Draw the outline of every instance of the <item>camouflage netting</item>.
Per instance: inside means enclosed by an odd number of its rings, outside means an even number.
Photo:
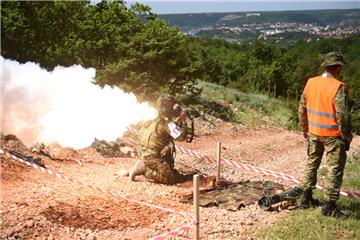
[[[5,135],[1,133],[1,147],[9,149],[26,153],[30,153],[27,147],[22,143],[20,139],[18,139],[15,135],[11,134],[9,134]]]
[[[58,144],[55,143],[46,145],[43,143],[38,143],[33,145],[30,149],[31,150],[33,154],[38,155],[49,158],[52,160],[75,160],[78,156],[77,152],[75,149],[68,147],[63,147]]]
[[[1,146],[3,149],[12,150],[26,156],[30,156],[37,159],[42,160],[46,159],[51,160],[70,160],[75,161],[80,163],[79,156],[79,151],[69,147],[63,147],[55,143],[51,144],[37,143],[29,148],[28,149],[16,135],[10,134],[5,135],[1,133]],[[129,136],[127,136],[126,139],[118,139],[114,141],[107,142],[109,141],[95,139],[89,148],[95,149],[98,153],[104,157],[137,157],[137,142]]]
[[[5,150],[11,151],[15,151],[15,152],[20,154],[23,156],[28,157],[28,161],[29,161],[38,165],[44,166],[44,163],[42,158],[37,155],[32,154],[32,153],[22,142],[18,137],[12,134],[9,134],[5,135],[1,133],[1,148]],[[3,158],[3,156],[0,157]]]
[[[99,140],[95,138],[93,142],[90,147],[93,148],[104,157],[110,158],[111,157],[133,157],[137,156],[136,145],[136,144],[128,142],[123,141],[125,140],[118,139],[115,141],[111,141]]]
[[[204,190],[200,191],[199,201],[200,206],[205,207],[210,207],[214,206],[231,211],[236,211],[247,205],[253,204],[259,200],[262,196],[267,195],[273,195],[279,192],[284,190],[284,186],[278,183],[273,182],[269,181],[261,182],[256,182],[246,181],[244,182],[230,183],[226,186],[222,188],[218,189],[214,189]],[[193,194],[184,197],[184,201],[189,203],[193,201]]]

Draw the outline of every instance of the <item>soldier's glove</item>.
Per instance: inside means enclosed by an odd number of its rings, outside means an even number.
[[[189,112],[185,110],[182,110],[180,114],[179,113],[179,118],[181,122],[185,122],[186,118],[189,116]]]

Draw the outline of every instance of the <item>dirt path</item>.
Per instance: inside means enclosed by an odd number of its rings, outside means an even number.
[[[1,176],[1,239],[145,239],[170,230],[190,222],[188,218],[119,199],[79,186],[68,181],[48,176],[8,159],[0,161],[2,169]],[[182,143],[178,145],[191,149],[204,155],[215,156],[217,141],[221,141],[223,157],[229,159],[301,177],[305,160],[305,144],[299,133],[274,128],[253,130],[232,124],[223,123],[218,127],[209,133],[199,132],[199,136],[189,145]],[[192,205],[180,202],[182,195],[191,193],[191,183],[168,186],[147,181],[144,177],[138,177],[136,182],[129,182],[127,178],[118,176],[119,169],[129,169],[137,160],[133,158],[117,158],[105,159],[88,149],[83,149],[78,152],[85,164],[81,165],[74,162],[46,161],[46,166],[78,181],[126,196],[130,198],[188,213],[192,213]],[[200,227],[202,239],[234,239],[245,238],[265,224],[271,224],[278,219],[286,216],[287,211],[277,212],[264,212],[255,203],[238,211],[232,212],[214,207],[201,209]],[[253,180],[272,180],[291,187],[291,183],[260,174],[224,166],[222,171],[223,177],[230,181]],[[184,155],[178,154],[175,167],[190,170],[195,169],[204,174],[215,175],[215,166],[208,162]],[[193,229],[176,237],[176,239],[188,239],[193,237]],[[360,138],[356,137],[351,149],[360,149]]]

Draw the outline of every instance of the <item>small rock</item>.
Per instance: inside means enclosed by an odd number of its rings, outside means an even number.
[[[21,238],[19,235],[15,234],[11,236],[7,239],[12,240],[22,239]]]
[[[55,240],[54,236],[51,234],[47,237],[47,240]]]
[[[124,169],[120,169],[116,174],[117,175],[123,177],[129,176],[129,172],[128,171]]]
[[[87,233],[85,240],[96,240],[97,239],[96,234],[92,233],[88,234]]]
[[[33,220],[29,220],[25,222],[24,226],[25,228],[29,228],[33,227],[35,223],[34,222]]]

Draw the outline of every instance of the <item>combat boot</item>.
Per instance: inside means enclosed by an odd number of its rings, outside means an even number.
[[[342,219],[344,219],[348,218],[348,214],[345,212],[340,210],[336,207],[336,203],[333,201],[327,201],[323,207],[322,206],[321,214],[325,216],[330,216]]]
[[[135,165],[131,171],[130,170],[129,177],[131,181],[134,181],[136,176],[143,175],[145,174],[146,167],[145,166],[143,162],[144,161],[139,160]]]
[[[308,208],[312,206],[312,207],[320,205],[319,204],[319,200],[313,198],[312,193],[312,189],[308,189],[304,191],[303,194],[302,200],[300,205],[300,209],[304,209]]]

